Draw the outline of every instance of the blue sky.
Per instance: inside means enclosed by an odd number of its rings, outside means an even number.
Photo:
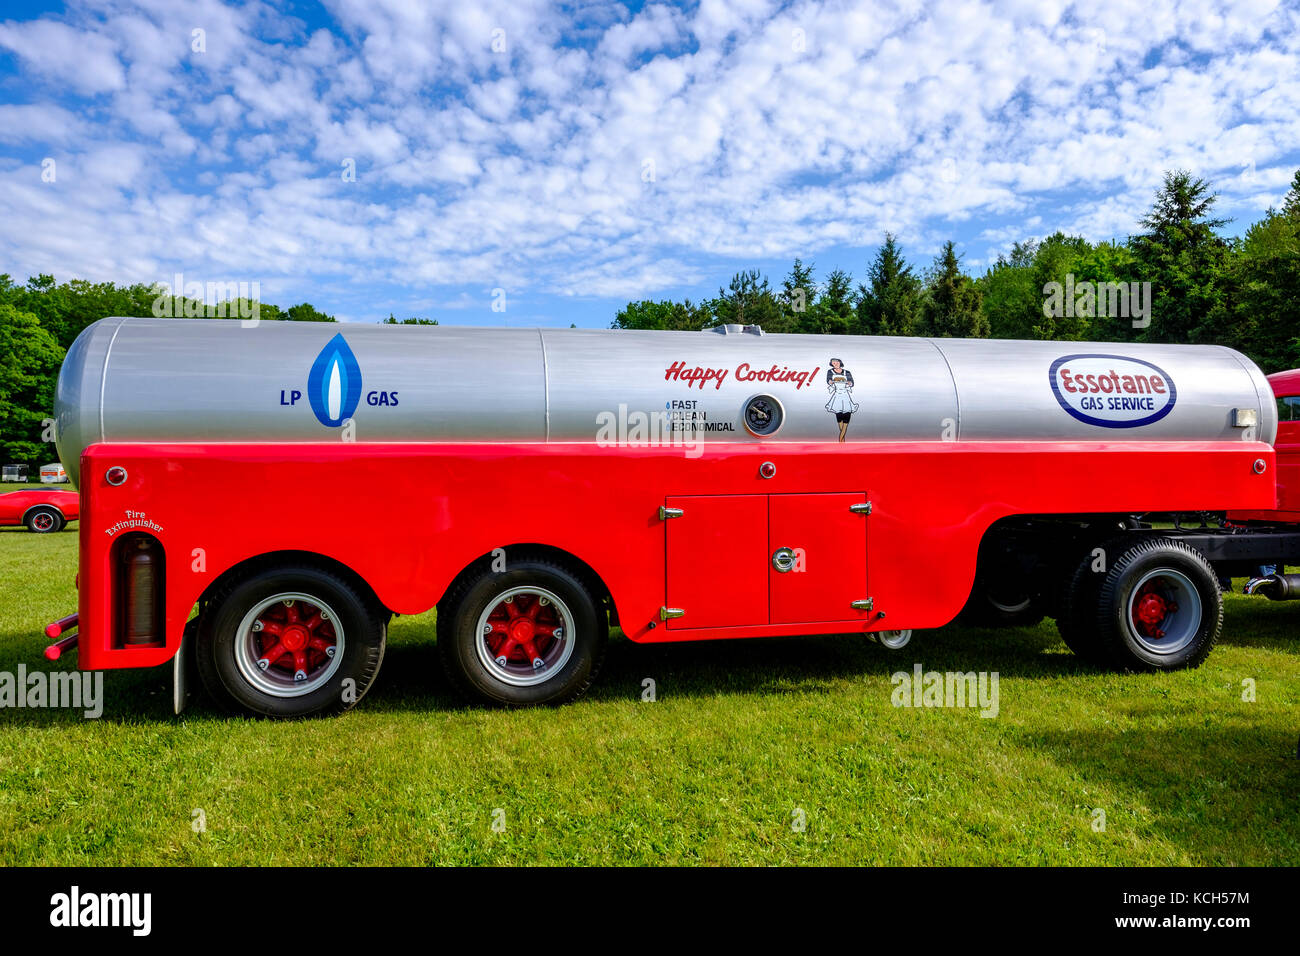
[[[1147,0],[843,3],[716,0],[680,5],[589,2],[565,7],[527,0],[220,3],[215,0],[111,0],[65,4],[3,3],[0,14],[0,272],[133,281],[259,282],[264,299],[284,306],[305,300],[348,321],[422,315],[457,324],[604,326],[628,299],[708,297],[739,268],[760,267],[777,283],[795,256],[861,277],[885,229],[896,232],[911,260],[924,265],[952,237],[976,274],[1014,241],[1062,229],[1097,239],[1130,234],[1167,168],[1186,167],[1213,181],[1237,232],[1281,199],[1300,160],[1300,5],[1269,0]]]

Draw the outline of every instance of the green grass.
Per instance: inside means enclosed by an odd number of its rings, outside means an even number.
[[[430,864],[496,863],[919,864],[1297,864],[1300,860],[1299,762],[1294,755],[1300,724],[1300,607],[1231,596],[1223,641],[1200,670],[1160,676],[1118,676],[1084,668],[1060,644],[1051,621],[1029,630],[981,631],[952,627],[919,635],[903,652],[889,652],[859,637],[823,637],[649,647],[616,638],[591,696],[564,708],[511,712],[468,708],[451,694],[436,664],[432,614],[395,620],[380,681],[358,710],[341,718],[287,723],[222,717],[204,705],[177,719],[170,713],[170,669],[107,672],[105,714],[99,721],[64,711],[0,710],[0,864]],[[41,626],[74,608],[75,532],[41,536],[0,530],[0,671],[43,666]],[[893,708],[890,675],[919,661],[929,670],[1000,671],[1000,715],[984,720],[973,710]],[[657,682],[657,703],[640,702],[643,678]],[[1241,700],[1245,678],[1256,681],[1256,703]],[[1093,808],[1105,810],[1105,832],[1093,831]],[[191,828],[195,810],[205,814],[206,832]],[[795,810],[805,813],[806,830],[791,829]],[[498,808],[505,831],[491,829]]]

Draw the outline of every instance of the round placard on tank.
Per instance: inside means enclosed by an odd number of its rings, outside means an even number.
[[[744,406],[743,421],[748,431],[759,437],[769,437],[778,431],[784,421],[784,409],[780,402],[773,395],[761,394],[751,397]]]

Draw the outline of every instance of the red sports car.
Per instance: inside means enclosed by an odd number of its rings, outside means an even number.
[[[0,494],[0,525],[25,525],[33,533],[51,533],[59,531],[70,521],[79,518],[79,496],[77,492],[61,490],[28,489]]]

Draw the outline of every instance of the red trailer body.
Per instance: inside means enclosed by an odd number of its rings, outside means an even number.
[[[342,445],[94,445],[87,450],[80,469],[87,508],[82,520],[80,666],[93,669],[157,665],[173,657],[196,602],[222,573],[260,555],[299,552],[321,555],[357,573],[396,614],[413,614],[432,609],[461,571],[494,550],[540,545],[581,561],[606,586],[625,636],[641,642],[930,628],[951,622],[970,595],[980,541],[997,520],[1014,515],[1118,514],[1183,509],[1267,509],[1274,503],[1273,448],[1260,443],[934,443],[719,445],[697,460],[669,447],[602,449],[582,445],[454,444]],[[166,555],[166,628],[154,646],[132,647],[113,640],[112,545],[119,534],[142,529],[157,537]],[[780,574],[769,563],[773,550],[785,546],[805,550],[803,574]],[[114,466],[126,469],[126,483],[114,488],[103,477]],[[660,506],[682,508],[682,519],[660,519]],[[662,608],[686,608],[682,618],[662,620]],[[942,554],[944,574],[923,573]],[[772,479],[759,475],[765,461],[776,466]],[[850,601],[867,599],[871,610],[851,608]],[[849,510],[870,501],[870,515]]]

